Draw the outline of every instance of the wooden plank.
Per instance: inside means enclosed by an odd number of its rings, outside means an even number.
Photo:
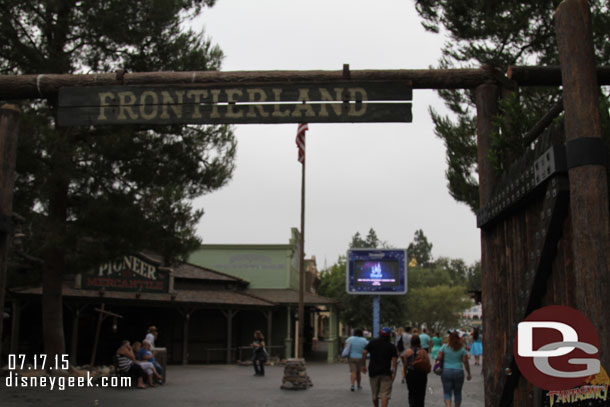
[[[60,88],[59,93],[59,106],[63,107],[108,105],[116,106],[134,98],[137,104],[155,104],[232,103],[301,102],[362,101],[405,101],[412,100],[411,81],[366,82],[336,81],[315,84],[303,83],[281,83],[270,85],[248,85],[238,84],[218,85],[214,84],[151,86],[70,87]]]
[[[168,124],[267,124],[308,122],[309,123],[345,123],[368,122],[412,122],[411,103],[274,103],[272,104],[227,104],[197,105],[193,104],[173,105],[133,105],[94,107],[89,106],[81,107],[59,108],[57,117],[59,126],[136,124],[148,124],[153,125]]]

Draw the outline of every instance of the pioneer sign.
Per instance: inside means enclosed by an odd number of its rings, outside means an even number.
[[[81,279],[81,289],[99,289],[103,288],[109,291],[121,291],[166,293],[169,292],[169,270],[159,267],[159,263],[142,255],[126,255],[116,260],[102,264],[92,271],[83,275]]]
[[[201,85],[164,87],[130,86],[100,87],[67,87],[59,90],[58,124],[63,126],[113,124],[212,124],[229,123],[234,124],[259,123],[338,122],[412,122],[411,104],[403,101],[412,99],[412,90],[409,81],[379,83],[371,82],[356,83],[352,82],[339,83],[304,84],[221,86],[210,87]]]

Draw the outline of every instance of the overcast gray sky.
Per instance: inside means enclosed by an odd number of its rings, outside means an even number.
[[[413,123],[389,124],[310,124],[307,139],[305,252],[308,257],[316,255],[319,268],[333,264],[346,250],[352,235],[358,231],[364,236],[372,226],[379,237],[395,247],[405,248],[412,241],[415,230],[422,229],[433,245],[433,255],[461,258],[470,264],[480,258],[480,239],[475,217],[468,207],[453,200],[447,191],[445,151],[442,141],[435,136],[428,110],[430,106],[441,112],[447,111],[434,91],[413,90]],[[444,38],[424,31],[411,0],[364,0],[218,0],[216,5],[192,23],[196,30],[204,28],[205,34],[226,53],[222,70],[341,70],[345,62],[353,69],[404,69],[427,68],[438,61]],[[205,212],[197,230],[205,243],[288,243],[291,227],[299,227],[301,167],[297,160],[295,140],[297,124],[235,126],[238,148],[235,173],[227,186],[197,200],[194,206],[204,208]]]

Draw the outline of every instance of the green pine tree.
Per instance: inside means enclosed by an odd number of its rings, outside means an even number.
[[[43,291],[42,312],[45,353],[52,354],[65,353],[61,289],[64,274],[80,272],[126,251],[149,249],[158,251],[168,263],[200,244],[194,227],[204,212],[192,209],[191,200],[226,184],[233,172],[236,142],[229,126],[169,126],[89,127],[59,128],[55,126],[56,98],[23,102],[15,192],[14,211],[25,217],[27,238],[16,249],[23,261],[30,260],[29,274],[42,276]],[[0,73],[5,74],[65,74],[111,72],[124,69],[129,72],[205,70],[219,70],[223,53],[200,33],[184,29],[184,22],[214,4],[214,0],[52,1],[0,0]]]
[[[414,234],[414,238],[407,248],[407,253],[410,259],[415,258],[418,266],[426,268],[432,266],[432,250],[433,244],[429,242],[422,229],[418,229]]]
[[[416,9],[423,20],[423,25],[428,31],[446,34],[449,38],[443,48],[439,68],[476,67],[485,64],[505,71],[511,65],[559,65],[553,15],[561,0],[539,0],[522,1],[451,0],[447,1],[415,0]],[[448,168],[446,172],[450,194],[458,201],[466,203],[474,211],[479,207],[476,146],[476,122],[473,90],[440,90],[439,94],[451,112],[448,117],[429,109],[435,126],[435,134],[443,140],[446,146]],[[498,171],[504,169],[528,147],[523,135],[553,106],[560,96],[560,88],[523,88],[501,101],[501,114],[497,119],[499,129],[493,140],[493,149],[490,158]],[[610,9],[606,0],[589,1],[592,14],[594,47],[599,64],[608,64],[610,60],[610,50],[607,39],[610,34]],[[602,102],[605,107],[604,122],[607,123],[608,99],[606,94]]]

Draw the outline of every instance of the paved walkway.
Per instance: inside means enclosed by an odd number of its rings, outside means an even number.
[[[265,377],[254,377],[252,368],[229,365],[168,366],[168,381],[166,385],[147,389],[73,388],[62,391],[43,389],[5,388],[5,378],[0,385],[0,407],[44,406],[81,407],[93,406],[106,407],[149,407],[184,406],[243,407],[255,405],[259,407],[321,407],[325,406],[342,407],[371,406],[368,377],[364,377],[363,390],[350,393],[349,386],[348,366],[344,364],[311,363],[306,367],[315,387],[305,391],[288,391],[279,389],[283,373],[283,367],[267,367]],[[483,407],[483,382],[480,367],[473,368],[473,379],[464,383],[462,406]],[[428,377],[428,392],[426,398],[426,406],[443,407],[442,387],[438,376],[431,373]],[[408,406],[406,385],[401,384],[399,376],[394,383],[393,396],[390,406]]]

